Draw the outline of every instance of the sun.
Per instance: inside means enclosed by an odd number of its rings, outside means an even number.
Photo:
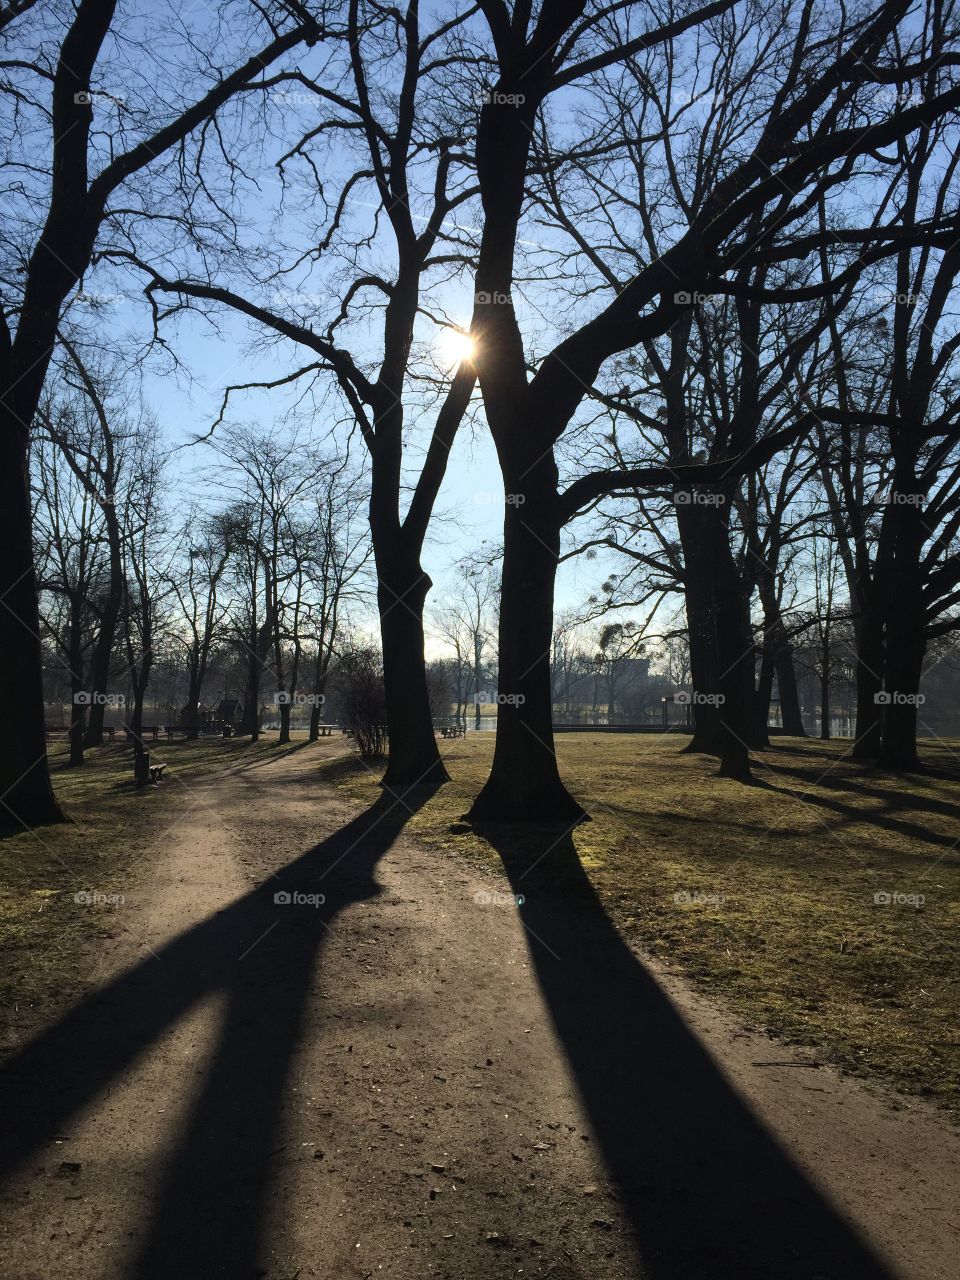
[[[465,361],[470,361],[473,357],[475,350],[474,340],[468,333],[449,327],[443,329],[439,334],[436,345],[438,357],[444,366],[453,369]]]

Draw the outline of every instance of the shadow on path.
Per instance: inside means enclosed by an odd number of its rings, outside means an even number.
[[[48,1145],[82,1107],[104,1093],[169,1028],[203,998],[217,991],[226,997],[225,1023],[205,1079],[163,1175],[163,1184],[133,1272],[141,1280],[221,1276],[241,1280],[257,1275],[270,1154],[276,1149],[283,1098],[317,964],[332,921],[342,909],[379,893],[373,871],[412,813],[430,797],[430,789],[422,788],[399,799],[387,793],[371,808],[222,911],[177,936],[152,957],[130,969],[80,1003],[58,1023],[9,1060],[0,1071],[0,1176],[7,1176]],[[325,894],[323,907],[274,903],[275,892],[283,890]]]
[[[571,835],[528,834],[490,826],[476,829],[498,851],[516,894],[525,896],[519,915],[528,932],[532,962],[606,1164],[632,1226],[649,1280],[889,1280],[891,1275],[856,1232],[821,1195],[731,1087],[656,982],[621,939],[582,868]]]

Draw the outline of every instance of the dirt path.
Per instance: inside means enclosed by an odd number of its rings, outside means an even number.
[[[551,885],[556,850],[545,849],[516,909],[509,886],[419,848],[403,836],[404,806],[388,802],[360,816],[316,776],[323,744],[186,789],[180,819],[158,835],[150,869],[117,914],[121,929],[101,955],[95,994],[12,1060],[2,1075],[5,1188],[0,1206],[0,1276],[14,1280],[143,1278],[450,1277],[550,1276],[556,1280],[722,1276],[835,1280],[889,1276],[934,1280],[955,1276],[960,1243],[951,1222],[960,1184],[960,1138],[927,1108],[890,1102],[824,1068],[801,1066],[803,1056],[742,1032],[705,1002],[640,963],[616,937],[581,881],[558,897]]]

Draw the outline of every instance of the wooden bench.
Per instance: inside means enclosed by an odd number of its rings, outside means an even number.
[[[162,778],[166,767],[166,763],[159,763],[149,765],[149,774],[151,782],[158,783]]]
[[[454,725],[450,726],[441,726],[440,730],[442,738],[447,739],[451,739],[458,738],[466,735],[466,728],[462,725]]]
[[[70,732],[70,728],[54,727],[45,726],[45,736],[48,741],[53,740],[69,740]],[[111,742],[115,740],[115,736],[116,730],[115,726],[108,726],[104,725],[102,730],[104,735],[109,738]]]
[[[338,726],[331,724],[320,724],[317,726],[320,737],[325,737],[332,736],[335,730]]]
[[[190,727],[166,725],[162,727],[168,740],[173,739],[178,734],[182,735],[185,739],[189,738],[191,731]]]

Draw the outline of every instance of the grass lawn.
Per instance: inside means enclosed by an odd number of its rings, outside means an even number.
[[[808,1045],[853,1074],[877,1076],[960,1109],[960,745],[939,743],[922,749],[928,772],[905,779],[862,769],[844,757],[850,744],[781,738],[756,758],[756,788],[717,778],[710,758],[680,754],[684,740],[655,735],[558,734],[557,747],[565,780],[594,820],[574,831],[575,848],[599,895],[626,936],[702,987],[721,995],[750,1023]],[[458,820],[484,780],[492,752],[492,733],[441,743],[452,779],[411,819],[408,829],[423,841],[496,867],[500,859],[481,834],[459,828]],[[378,772],[329,763],[329,777],[367,803],[378,795]]]
[[[208,738],[195,742],[178,741],[149,744],[152,761],[168,763],[163,786],[133,789],[131,747],[117,743],[87,753],[87,762],[81,769],[66,768],[67,745],[51,743],[50,756],[56,794],[71,821],[0,838],[0,1051],[16,1043],[23,1029],[56,1009],[78,991],[84,972],[79,960],[85,943],[112,935],[117,906],[105,901],[92,905],[75,902],[76,893],[123,894],[133,884],[136,863],[156,849],[186,805],[202,804],[203,792],[196,784],[229,766],[278,750],[275,733],[252,747],[247,739]]]

